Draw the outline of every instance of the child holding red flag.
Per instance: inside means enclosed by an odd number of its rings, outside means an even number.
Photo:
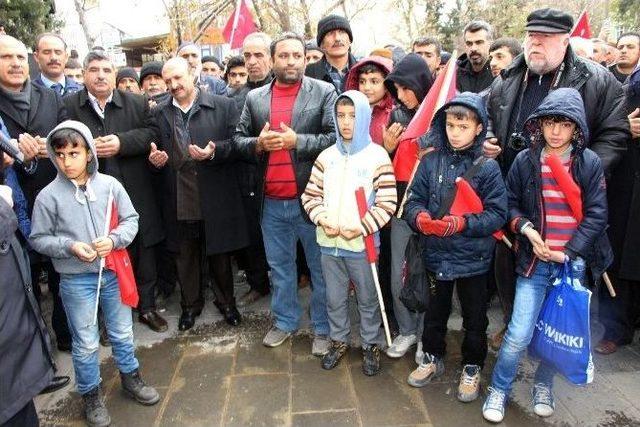
[[[60,292],[72,335],[72,358],[78,391],[83,397],[87,422],[93,426],[109,426],[110,420],[100,388],[99,352],[99,335],[97,322],[94,323],[94,309],[99,286],[99,297],[116,364],[120,371],[123,390],[143,405],[152,405],[159,401],[158,391],[143,382],[138,372],[139,364],[134,354],[131,308],[122,304],[118,282],[115,273],[104,269],[100,285],[98,281],[101,264],[100,259],[106,257],[115,249],[124,248],[132,242],[138,230],[138,216],[124,188],[115,178],[98,172],[98,159],[93,137],[88,127],[79,122],[69,120],[58,125],[48,136],[46,145],[49,157],[57,169],[57,177],[39,193],[34,204],[30,244],[36,251],[50,257],[56,270],[61,275]],[[118,210],[118,225],[105,236],[103,232],[110,218],[106,217],[111,190]]]
[[[422,234],[423,259],[431,289],[429,306],[425,313],[422,340],[424,355],[418,367],[409,375],[408,383],[415,387],[422,387],[444,373],[445,340],[448,320],[451,310],[453,288],[455,283],[461,305],[465,333],[462,345],[462,370],[457,395],[460,401],[469,402],[478,398],[480,383],[480,372],[484,365],[487,352],[486,330],[488,326],[486,297],[487,277],[495,244],[492,234],[506,222],[507,212],[506,189],[496,160],[482,158],[482,143],[485,138],[488,118],[482,98],[476,94],[464,92],[438,110],[425,140],[434,149],[421,160],[408,194],[404,217],[411,227]],[[482,200],[483,212],[458,215],[449,214],[455,194],[455,181],[463,176]]]
[[[376,375],[380,369],[379,331],[381,320],[373,274],[365,250],[364,236],[375,235],[376,246],[379,247],[378,233],[395,212],[397,200],[393,169],[387,153],[382,147],[372,142],[369,132],[371,110],[366,96],[358,91],[351,90],[343,93],[335,102],[334,114],[337,138],[336,144],[324,150],[315,161],[308,184],[301,198],[303,206],[310,218],[317,226],[317,240],[321,250],[321,263],[326,285],[327,308],[332,344],[328,353],[323,357],[322,364],[323,369],[334,369],[346,352],[350,342],[350,323],[348,305],[349,280],[355,285],[360,317],[360,336],[363,352],[363,371],[365,375]],[[356,200],[355,191],[364,187],[368,208],[361,218]]]
[[[513,312],[492,376],[492,381],[483,409],[483,415],[488,421],[499,422],[503,420],[507,397],[514,381],[521,356],[531,341],[535,325],[547,292],[567,258],[571,259],[574,278],[582,281],[585,275],[585,263],[593,269],[593,277],[598,278],[614,258],[605,232],[607,223],[607,205],[603,167],[597,154],[586,147],[589,135],[583,101],[578,91],[571,88],[560,88],[551,92],[524,124],[532,138],[531,146],[518,154],[508,174],[507,181],[510,226],[516,235],[516,271],[518,275]],[[536,372],[532,391],[534,412],[543,418],[552,415],[554,411],[552,388],[554,370],[541,362]]]

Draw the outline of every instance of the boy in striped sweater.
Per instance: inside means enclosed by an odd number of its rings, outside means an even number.
[[[376,248],[379,247],[378,230],[387,223],[396,210],[397,197],[393,169],[387,152],[380,146],[373,143],[369,134],[371,111],[366,95],[354,90],[343,93],[335,102],[334,115],[337,138],[336,144],[324,150],[315,161],[308,184],[301,198],[303,206],[310,218],[317,226],[317,239],[322,252],[321,263],[326,286],[326,298],[332,344],[330,351],[322,358],[322,368],[333,369],[348,349],[350,338],[350,323],[348,309],[349,281],[355,284],[360,318],[360,335],[363,351],[363,372],[367,375],[376,375],[380,369],[379,329],[381,318],[372,272],[365,253],[364,237],[375,233]],[[360,217],[354,192],[360,187],[364,188],[369,207],[365,215]]]
[[[547,292],[565,261],[571,259],[574,278],[583,280],[587,264],[592,269],[593,277],[598,279],[612,261],[612,251],[605,233],[607,221],[607,205],[603,167],[597,154],[588,148],[589,134],[583,101],[578,91],[570,88],[560,88],[551,92],[525,123],[531,139],[531,147],[518,154],[508,174],[507,185],[510,225],[516,236],[516,273],[518,274],[513,312],[492,376],[492,381],[483,409],[484,418],[495,423],[503,420],[507,397],[512,387],[522,354],[531,341],[533,331]],[[534,412],[543,418],[553,414],[555,406],[552,391],[554,371],[542,362],[535,373],[532,394]]]

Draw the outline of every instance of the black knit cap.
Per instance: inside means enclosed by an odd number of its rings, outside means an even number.
[[[157,61],[146,62],[141,68],[140,73],[140,82],[142,83],[147,76],[151,75],[155,75],[162,76],[162,72],[163,62]]]
[[[333,30],[340,29],[345,31],[348,35],[351,42],[353,42],[353,36],[351,28],[348,20],[344,17],[336,15],[329,15],[319,20],[317,28],[317,45],[321,46],[324,36],[329,32]]]
[[[560,10],[551,8],[544,8],[533,11],[528,15],[525,30],[530,32],[551,33],[570,33],[574,24],[572,16]]]
[[[126,78],[126,77],[133,78],[138,84],[139,86],[140,82],[137,72],[133,68],[129,67],[124,67],[118,71],[116,78],[116,85],[118,85],[121,79]]]
[[[224,68],[221,62],[216,57],[211,55],[207,55],[202,57],[201,62],[203,64],[207,62],[213,62],[221,69],[223,69]]]

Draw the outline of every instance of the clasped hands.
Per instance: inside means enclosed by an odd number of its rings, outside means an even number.
[[[101,237],[96,239],[90,244],[78,241],[73,244],[71,248],[72,253],[80,260],[86,262],[93,262],[98,257],[103,258],[109,255],[113,249],[114,243],[110,237]]]
[[[449,237],[456,233],[462,232],[466,227],[466,219],[461,216],[455,216],[449,215],[445,216],[441,219],[432,219],[428,212],[420,212],[416,218],[416,226],[420,232],[426,235],[434,235],[440,237]]]
[[[259,134],[257,141],[256,149],[258,152],[267,151],[277,151],[283,149],[288,150],[292,149],[296,146],[297,138],[295,131],[282,122],[280,124],[281,132],[270,130],[270,123],[267,122]]]
[[[319,220],[319,224],[323,229],[325,233],[328,237],[336,237],[340,236],[346,240],[351,240],[363,234],[360,228],[356,227],[353,228],[345,226],[341,227],[331,221],[325,216]]]
[[[535,256],[545,262],[552,261],[558,263],[564,263],[565,259],[565,253],[561,251],[555,251],[550,249],[549,245],[545,242],[537,231],[533,227],[529,226],[522,233],[528,238],[532,245]]]

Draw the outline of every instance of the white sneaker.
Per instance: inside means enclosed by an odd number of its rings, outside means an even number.
[[[540,384],[534,384],[532,391],[532,395],[534,410],[535,414],[541,417],[548,417],[553,415],[555,407],[553,395],[551,389],[547,385],[539,383]]]
[[[393,340],[392,344],[386,351],[387,356],[394,358],[401,358],[408,351],[410,347],[416,344],[416,335],[412,335],[406,336],[400,334]]]
[[[417,347],[415,357],[415,361],[417,365],[421,365],[420,364],[424,358],[423,345],[421,340],[417,342]]]
[[[490,386],[488,389],[488,394],[482,408],[483,416],[486,420],[495,423],[500,423],[504,419],[506,400],[506,394]]]

